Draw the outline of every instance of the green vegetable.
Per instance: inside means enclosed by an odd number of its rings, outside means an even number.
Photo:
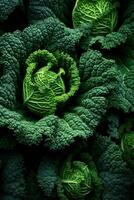
[[[28,19],[30,23],[35,23],[39,20],[44,19],[50,17],[58,18],[59,19],[66,24],[69,25],[71,24],[71,16],[73,7],[75,2],[74,2],[71,0],[29,0],[28,7]]]
[[[72,153],[71,147],[67,156],[67,158],[62,150],[60,157],[59,152],[53,156],[47,154],[43,159],[38,170],[38,176],[37,176],[40,187],[43,191],[44,194],[52,199],[53,195],[55,200],[57,198],[59,200],[73,200],[71,199],[85,200],[89,199],[94,200],[119,200],[132,199],[131,197],[132,193],[130,191],[134,181],[133,177],[133,172],[129,169],[124,161],[122,156],[122,152],[119,146],[108,137],[102,136],[100,135],[95,137],[88,142],[85,142],[86,148],[90,152],[85,151],[85,147],[80,150],[80,142],[75,147],[76,154]],[[86,153],[78,153],[78,151],[84,151]],[[58,196],[54,196],[55,192]]]
[[[66,165],[64,169],[63,168],[62,181],[63,187],[65,188],[65,192],[70,198],[77,199],[78,197],[81,198],[87,195],[91,192],[91,176],[90,171],[88,167],[85,163],[78,161],[74,161],[72,164],[72,166],[68,166],[68,163],[66,163]]]
[[[0,200],[129,200],[134,199],[134,105],[134,0],[11,0],[0,0],[0,7]]]
[[[126,164],[123,159],[121,150],[119,146],[108,137],[102,136],[96,136],[95,140],[90,148],[92,152],[91,156],[92,155],[101,179],[104,187],[104,189],[102,197],[103,200],[120,200],[133,199],[132,197],[133,195],[131,191],[131,187],[133,188],[134,177],[133,172],[129,169],[128,169]]]
[[[120,125],[119,130],[120,137],[121,141],[121,148],[123,153],[123,157],[124,159],[127,163],[130,168],[134,169],[134,118],[129,116],[128,116],[123,123],[123,124]]]
[[[118,8],[119,4],[117,1],[111,0],[77,0],[75,6],[73,10],[73,25],[75,28],[80,26],[83,23],[93,23],[93,27],[92,34],[95,35],[104,35],[113,31],[115,28],[117,24],[118,14]]]
[[[121,147],[125,158],[130,166],[133,167],[134,170],[134,132],[130,132],[125,134],[124,135],[122,138],[121,143]]]
[[[14,199],[17,200],[26,199],[26,191],[24,173],[24,163],[23,156],[17,153],[11,151],[9,152],[2,152],[1,150],[0,155],[0,160],[2,160],[2,164],[0,176],[1,179],[0,184],[0,199],[3,199],[7,200],[11,198],[6,197],[4,198],[4,196],[8,195]]]
[[[64,199],[78,199],[82,200],[86,198],[88,196],[90,199],[90,193],[92,197],[92,195],[95,195],[96,198],[93,199],[100,199],[100,196],[102,189],[101,181],[98,176],[97,170],[93,161],[92,160],[91,156],[87,153],[82,153],[79,160],[76,159],[71,155],[68,157],[63,165],[60,169],[60,180],[58,184],[58,193],[59,199],[63,200]]]
[[[117,50],[118,52],[118,57],[116,53],[110,56],[116,61],[117,66],[118,78],[119,82],[116,86],[115,91],[111,97],[109,106],[117,109],[122,110],[126,113],[130,112],[134,112],[134,71],[134,67],[133,69],[134,63],[134,43],[133,36],[131,39],[127,40],[127,42],[119,48]]]
[[[11,0],[13,1],[9,0],[3,0],[1,1],[0,2],[0,22],[6,20],[10,14],[14,11],[17,6],[21,6],[20,7],[23,5],[23,1],[21,0]]]
[[[67,54],[62,53],[58,52],[53,54],[48,52],[47,50],[38,50],[31,54],[27,60],[26,63],[27,66],[26,75],[24,79],[23,88],[23,92],[24,104],[33,112],[39,115],[45,116],[46,115],[53,114],[56,110],[57,106],[66,102],[70,97],[74,95],[77,90],[78,90],[80,82],[79,73],[74,60]],[[67,81],[67,88],[64,80],[65,78]]]
[[[134,1],[132,0],[128,0],[130,1],[123,0],[120,4],[119,14],[117,27],[114,28],[112,32],[107,32],[107,34],[101,35],[99,33],[95,35],[93,35],[93,33],[89,25],[88,25],[89,27],[87,36],[85,37],[81,43],[81,47],[85,50],[92,48],[97,49],[101,49],[102,51],[107,50],[112,50],[112,48],[115,52],[115,48],[119,48],[117,51],[121,50],[122,49],[121,45],[126,44],[127,41],[131,38],[133,38],[134,30]],[[102,26],[104,23],[105,19],[102,20]],[[117,57],[120,56],[119,53],[116,53]],[[133,45],[131,42],[130,47],[134,46]],[[110,54],[111,56],[113,52],[110,52]],[[110,0],[109,2],[115,2]],[[95,12],[97,10],[96,8]],[[95,22],[93,23],[92,21],[93,25]],[[111,21],[112,23],[112,20]]]
[[[39,49],[46,49],[51,52],[58,50],[65,52],[68,52],[68,54],[75,55],[76,46],[83,34],[80,30],[67,28],[58,20],[54,18],[49,18],[30,26],[22,31],[17,31],[12,33],[8,33],[2,36],[0,42],[0,52],[2,52],[0,63],[3,67],[3,73],[0,80],[1,81],[0,90],[0,127],[6,127],[11,130],[13,134],[17,139],[17,141],[26,145],[39,145],[41,141],[46,146],[51,149],[61,149],[72,143],[78,138],[87,138],[93,135],[105,112],[108,105],[108,95],[114,90],[116,82],[117,73],[115,70],[115,63],[113,60],[105,59],[100,52],[92,50],[83,53],[77,61],[81,83],[78,91],[75,97],[71,98],[67,106],[63,107],[60,117],[58,112],[52,115],[44,116],[40,118],[35,118],[25,111],[23,104],[22,92],[23,84],[23,80],[25,73],[25,63],[30,54]],[[70,79],[72,77],[65,79],[65,87],[68,89]],[[65,67],[64,63],[61,67],[61,69]],[[74,82],[69,85],[73,86]],[[74,73],[68,73],[74,75]]]

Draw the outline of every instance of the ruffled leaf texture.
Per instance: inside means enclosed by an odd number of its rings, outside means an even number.
[[[116,61],[117,67],[118,76],[119,84],[116,85],[115,94],[114,92],[110,100],[109,105],[110,107],[114,107],[117,110],[121,110],[125,112],[125,113],[132,112],[134,111],[134,81],[133,77],[134,73],[134,41],[132,36],[125,44],[121,46],[121,49],[118,48],[116,52],[118,52],[118,57],[116,53],[111,57]]]
[[[45,156],[40,163],[37,174],[37,177],[38,183],[43,192],[47,197],[51,197],[53,193],[53,196],[55,196],[54,191],[55,186],[57,183],[58,182],[57,167],[58,162],[51,158],[52,157]]]
[[[120,3],[119,16],[118,22],[116,29],[111,32],[111,33],[107,34],[104,36],[99,35],[95,36],[92,35],[92,27],[93,26],[89,25],[88,35],[87,33],[86,39],[82,40],[81,45],[84,50],[88,50],[87,49],[95,46],[98,45],[103,49],[107,49],[107,50],[115,48],[126,42],[129,37],[133,35],[134,31],[134,4],[133,0],[127,1],[126,0],[122,0]],[[30,0],[28,5],[27,12],[30,25],[31,23],[35,23],[39,20],[46,19],[44,18],[51,17],[55,17],[59,19],[67,25],[72,27],[72,15],[73,9],[75,5],[75,1],[65,0],[38,0],[40,1],[34,0]],[[115,3],[115,1],[112,2]]]
[[[123,153],[124,158],[128,164],[130,168],[134,169],[134,132],[132,131],[125,134],[124,132],[124,136],[122,138],[121,145]]]
[[[118,145],[113,142],[107,137],[99,136],[96,140],[92,147],[93,157],[95,159],[97,168],[98,170],[104,186],[104,191],[102,199],[105,200],[124,200],[128,199],[129,200],[133,199],[134,195],[134,193],[130,190],[133,186],[134,182],[134,178],[133,173],[129,168],[128,170],[126,163],[123,161],[122,154],[121,150]]]
[[[0,187],[0,199],[3,200],[18,200],[25,199],[26,193],[25,182],[23,172],[24,174],[24,165],[22,156],[11,151],[9,152],[3,153],[2,151],[0,154],[0,160],[2,160],[2,165],[0,171],[1,180]]]
[[[122,157],[122,153],[120,147],[107,137],[105,136],[97,136],[95,139],[88,147],[89,152],[92,157],[95,164],[96,165],[92,165],[93,169],[98,171],[98,176],[102,183],[103,188],[101,192],[101,196],[96,194],[100,194],[99,191],[95,190],[95,195],[96,193],[95,199],[92,195],[93,193],[91,192],[90,198],[94,200],[98,199],[107,200],[129,200],[133,199],[134,195],[133,191],[130,190],[133,186],[134,182],[134,178],[133,171],[129,170],[125,162]],[[40,164],[37,177],[39,184],[43,191],[45,195],[52,199],[52,197],[55,193],[60,193],[59,194],[60,199],[68,199],[64,193],[65,192],[63,188],[58,186],[59,184],[60,179],[59,175],[60,171],[60,167],[62,166],[62,162],[60,159],[59,166],[56,164],[57,160],[57,157],[52,156],[54,157],[49,157],[43,158],[43,159]],[[90,160],[90,158],[86,157],[86,161]],[[94,185],[94,187],[100,186],[98,185]],[[57,192],[56,191],[56,187],[58,187],[57,191]],[[66,158],[64,157],[63,161]],[[98,184],[100,183],[99,181]]]
[[[0,199],[3,200],[44,200],[42,199],[48,200],[42,194],[40,188],[39,188],[36,176],[37,176],[35,168],[33,171],[33,165],[31,168],[27,167],[26,160],[23,154],[17,153],[16,154],[16,149],[13,150],[10,150],[10,152],[6,150],[0,152],[0,161],[1,159],[0,174],[1,179],[0,186]]]
[[[53,154],[43,151],[38,154],[31,156],[31,152],[29,155],[29,148],[25,148],[25,152],[20,154],[20,150],[16,153],[16,149],[10,151],[6,150],[0,152],[0,175],[1,179],[0,186],[0,199],[5,200],[21,200],[25,199],[30,200],[57,199],[57,193],[61,199],[65,199],[64,191],[62,187],[59,189],[60,171],[64,163],[65,157],[67,152],[62,152],[59,159],[59,152]],[[86,148],[87,153],[85,158],[83,153],[85,150],[81,149],[82,153],[83,154],[79,154],[79,150],[78,151],[77,160],[85,159],[82,161],[88,162],[92,170],[95,181],[93,185],[94,189],[90,196],[92,200],[100,199],[105,200],[130,200],[134,198],[134,193],[132,189],[134,182],[134,178],[133,171],[127,168],[125,161],[123,160],[121,150],[119,146],[112,141],[108,137],[102,136],[96,136]],[[100,180],[103,187],[99,194],[99,188]],[[96,169],[98,173],[97,178],[94,172]],[[95,194],[95,198],[91,196]],[[70,150],[70,151],[72,155],[72,150]],[[33,149],[31,149],[33,154]],[[93,160],[91,160],[91,155]]]
[[[83,41],[81,44],[82,48],[86,50],[87,49],[93,47],[99,46],[102,49],[108,50],[113,49],[125,43],[129,38],[133,36],[134,32],[134,1],[132,0],[129,1],[123,0],[121,2],[119,14],[119,22],[116,29],[112,32],[104,36],[99,35],[99,33],[95,38],[90,32],[89,35]]]
[[[36,21],[44,19],[48,17],[55,17],[59,19],[66,24],[70,24],[71,20],[71,12],[73,8],[75,1],[74,2],[70,0],[31,0],[29,1],[28,10],[28,15],[29,23],[35,23]]]
[[[11,34],[6,34],[1,38],[0,45],[1,58],[0,59],[0,64],[3,68],[3,73],[0,79],[0,127],[6,127],[11,130],[12,130],[18,141],[21,143],[29,145],[38,145],[41,141],[51,149],[60,149],[74,142],[75,138],[87,138],[93,135],[95,129],[99,123],[103,115],[106,111],[108,94],[114,89],[116,81],[116,74],[114,61],[103,58],[100,52],[94,51],[90,51],[82,55],[79,63],[79,67],[81,82],[81,86],[77,95],[78,97],[75,106],[69,108],[68,112],[64,112],[63,116],[59,117],[56,115],[52,115],[36,120],[25,115],[23,108],[19,101],[17,101],[18,97],[22,89],[20,85],[23,68],[26,58],[35,50],[44,48],[50,51],[61,50],[61,51],[72,52],[82,36],[82,32],[77,29],[73,30],[66,27],[56,19],[52,18],[49,18],[36,24],[28,27],[23,32],[17,31]]]
[[[119,137],[119,129],[118,131],[120,124],[120,117],[116,114],[111,112],[111,113],[106,115],[106,119],[108,127],[107,131],[108,135],[112,138],[119,139],[120,135]]]
[[[14,11],[17,6],[22,6],[23,5],[23,1],[21,0],[1,0],[0,3],[0,22],[2,22],[6,20],[10,14]]]

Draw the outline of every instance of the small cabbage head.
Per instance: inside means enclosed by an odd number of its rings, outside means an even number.
[[[74,29],[82,25],[80,24],[86,23],[90,23],[93,25],[92,32],[93,35],[105,35],[113,31],[115,28],[117,24],[118,18],[118,10],[119,4],[117,1],[113,0],[76,0],[76,2],[72,15]]]
[[[127,164],[134,169],[134,132],[130,132],[125,134],[124,135],[121,141],[121,146],[124,156],[125,160],[129,163]]]
[[[55,113],[57,106],[63,105],[69,98],[75,94],[79,87],[80,81],[78,70],[76,64],[76,62],[67,54],[66,54],[59,52],[51,53],[46,50],[39,50],[34,52],[30,55],[26,61],[26,74],[23,83],[23,95],[24,105],[27,106],[30,111],[40,116],[47,116],[47,115]]]
[[[98,176],[97,171],[93,163],[93,161],[88,162],[88,161],[90,158],[89,154],[86,154],[87,161],[81,160],[76,160],[71,157],[73,156],[69,156],[67,160],[65,162],[63,166],[60,170],[60,177],[61,183],[60,187],[64,193],[64,199],[84,199],[88,196],[93,198],[93,195],[96,195],[97,192],[100,196],[100,194],[101,182]],[[63,198],[63,193],[62,196]],[[60,196],[59,197],[61,200]],[[62,184],[62,188],[61,186]]]

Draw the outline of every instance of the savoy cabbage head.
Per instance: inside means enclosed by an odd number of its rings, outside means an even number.
[[[92,23],[93,25],[92,35],[105,35],[113,31],[115,28],[117,24],[118,16],[118,12],[119,2],[114,0],[77,0],[75,6],[73,10],[73,24],[75,28],[80,26],[83,23]]]
[[[38,50],[31,54],[27,60],[26,59],[27,70],[26,68],[26,73],[23,84],[23,95],[24,103],[30,110],[39,115],[47,116],[47,115],[55,113],[57,106],[59,106],[65,103],[70,97],[74,95],[77,90],[78,90],[80,83],[79,73],[77,68],[76,63],[68,54],[65,54],[60,52],[50,53],[46,50]]]

